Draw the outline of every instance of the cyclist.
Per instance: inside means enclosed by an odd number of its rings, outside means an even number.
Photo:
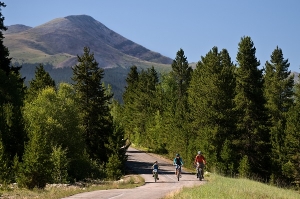
[[[204,172],[204,167],[206,163],[206,159],[205,158],[202,154],[201,151],[198,151],[198,152],[195,158],[194,163],[196,166],[198,162],[200,166],[200,167],[202,170],[202,178],[204,178],[203,174]],[[199,177],[201,177],[197,175],[197,179]]]
[[[180,154],[176,154],[176,157],[174,159],[173,164],[176,165],[175,170],[175,175],[177,175],[177,171],[178,167],[183,165],[183,162],[181,156],[180,158]]]
[[[158,163],[159,162],[155,161],[152,167],[153,171],[152,169],[153,176],[154,178],[154,169],[156,169],[157,171],[157,180],[159,180],[158,176],[158,166],[159,168]]]

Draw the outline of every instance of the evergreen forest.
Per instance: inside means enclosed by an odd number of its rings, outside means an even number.
[[[279,186],[290,186],[300,180],[300,84],[294,81],[294,77],[289,69],[288,59],[284,58],[282,49],[277,46],[271,54],[269,60],[262,66],[256,55],[256,49],[250,36],[243,36],[237,46],[236,64],[234,64],[227,50],[214,47],[198,61],[195,68],[190,67],[183,49],[179,49],[172,63],[170,72],[161,74],[156,71],[155,66],[140,71],[136,65],[131,67],[126,79],[126,85],[122,103],[115,100],[110,87],[103,82],[104,70],[99,66],[88,46],[83,48],[83,55],[77,55],[78,62],[73,68],[72,83],[56,83],[45,69],[42,63],[36,67],[34,77],[26,87],[20,73],[22,66],[14,66],[9,55],[9,49],[3,44],[4,18],[0,13],[0,185],[16,182],[21,186],[29,189],[45,187],[47,183],[65,183],[88,179],[118,179],[125,173],[126,151],[131,143],[171,158],[180,153],[186,167],[192,167],[196,151],[202,151],[207,161],[206,169],[224,175],[258,179]],[[0,9],[6,5],[0,1]]]

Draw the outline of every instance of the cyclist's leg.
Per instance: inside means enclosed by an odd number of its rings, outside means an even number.
[[[202,178],[204,178],[204,165],[205,164],[201,163],[201,168],[202,170],[201,175],[202,173]]]

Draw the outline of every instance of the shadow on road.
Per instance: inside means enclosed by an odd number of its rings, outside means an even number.
[[[143,151],[127,151],[127,153],[146,153]]]
[[[152,169],[151,168],[153,164],[152,163],[142,162],[127,161],[126,164],[127,169],[129,174],[150,174],[152,173]]]

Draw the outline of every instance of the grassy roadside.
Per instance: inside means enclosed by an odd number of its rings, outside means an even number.
[[[97,190],[118,189],[127,189],[134,188],[139,186],[144,185],[145,182],[143,178],[137,175],[126,175],[122,179],[118,181],[108,182],[90,183],[73,185],[65,185],[61,184],[55,185],[49,185],[43,190],[36,189],[32,190],[24,189],[20,189],[16,187],[2,188],[0,186],[0,199],[25,199],[29,198],[50,199],[58,199],[80,193],[93,191]]]
[[[300,192],[295,191],[276,187],[265,184],[247,179],[237,179],[224,177],[214,174],[210,174],[209,182],[197,187],[189,188],[186,187],[178,191],[171,193],[163,199],[195,199],[199,198],[204,199],[266,199],[300,199]]]

